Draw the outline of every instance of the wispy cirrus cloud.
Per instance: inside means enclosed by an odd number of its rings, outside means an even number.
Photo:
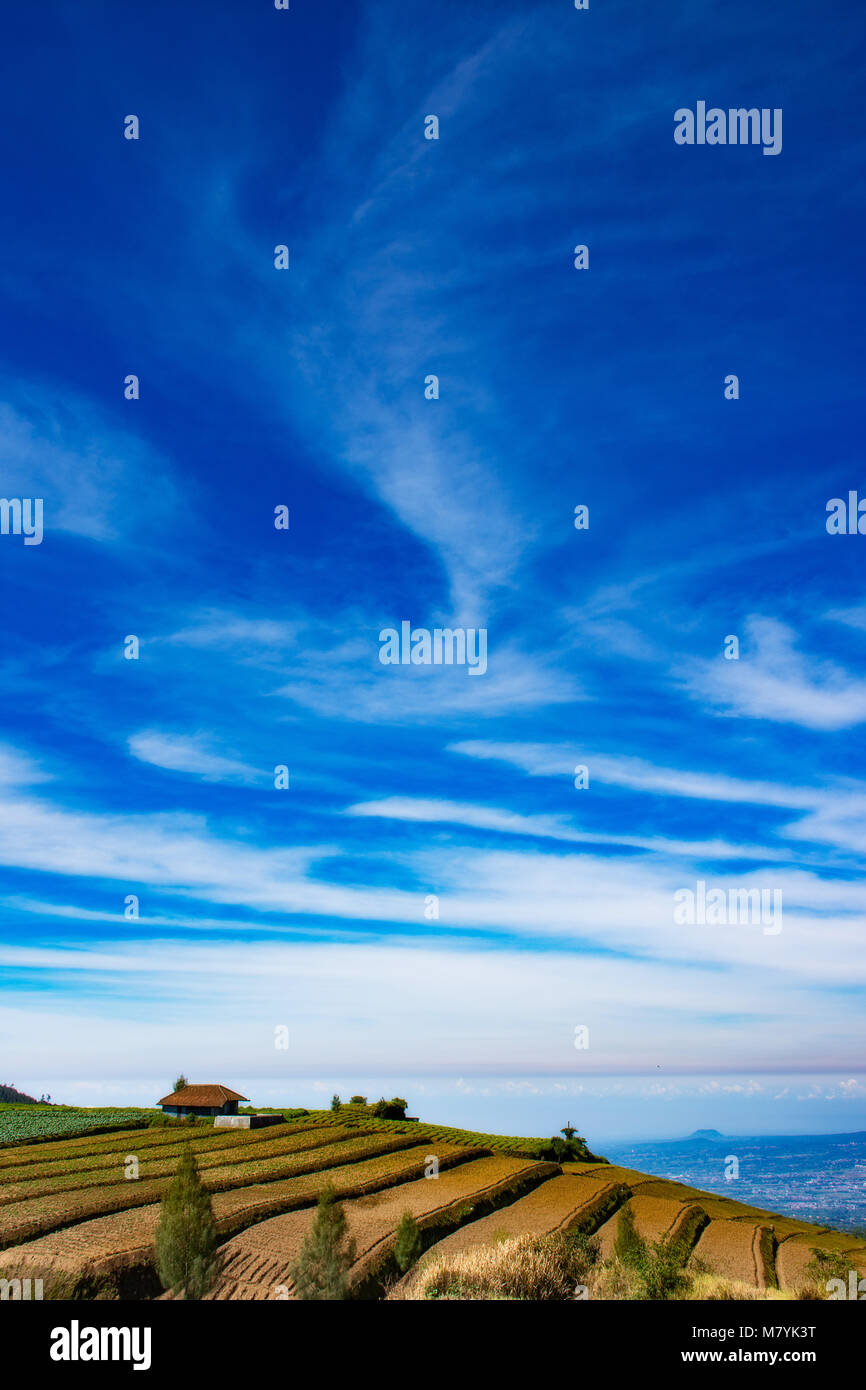
[[[393,1067],[393,1037],[402,1037],[400,1068],[415,1075],[464,1074],[480,1067],[488,1078],[541,1074],[569,1079],[647,1071],[647,1032],[652,1031],[652,1064],[683,1073],[707,1071],[705,1058],[681,1056],[682,1028],[700,1026],[711,1058],[724,1058],[725,1069],[779,1070],[793,1061],[809,1071],[835,1068],[836,1058],[819,1003],[800,988],[782,992],[771,1015],[766,1009],[765,982],[758,974],[744,980],[697,963],[655,964],[556,951],[538,955],[517,951],[454,950],[427,941],[357,946],[242,942],[226,946],[161,942],[158,951],[120,940],[96,946],[79,943],[61,949],[0,945],[0,968],[18,983],[5,1020],[12,1029],[26,1017],[33,1034],[32,1066],[51,1075],[63,1070],[63,1061],[49,1055],[51,1040],[74,1027],[79,1063],[101,1077],[131,1063],[109,1045],[121,1017],[135,1028],[134,1073],[168,1067],[179,1053],[205,1075],[223,1030],[231,1028],[234,1075],[272,1076],[285,1085],[285,1064],[273,1050],[276,1025],[289,1027],[293,1076],[345,1070],[347,1037],[352,1037],[355,1074]],[[837,998],[839,1024],[856,1030],[854,1004]],[[578,1024],[590,1028],[591,1047],[578,1055],[573,1044]],[[519,1062],[503,1044],[503,1019],[520,1048]],[[87,1001],[86,1011],[62,993],[73,983]],[[44,982],[38,996],[27,987],[36,976]]]
[[[6,380],[7,399],[0,403],[0,466],[5,494],[44,498],[46,530],[64,532],[102,543],[115,543],[145,521],[155,522],[171,514],[177,503],[177,489],[168,462],[132,428],[122,428],[113,423],[111,414],[76,392],[53,384]],[[127,499],[133,488],[139,501],[132,516]]]
[[[702,859],[757,859],[764,862],[789,856],[789,852],[769,849],[761,846],[732,844],[722,841],[678,841],[661,836],[645,837],[581,829],[571,824],[565,817],[548,815],[524,815],[493,807],[408,797],[390,797],[375,801],[357,803],[347,808],[346,814],[428,824],[444,824],[513,835],[558,840],[575,844],[609,845],[655,852],[661,854]]]
[[[168,771],[190,774],[205,781],[265,786],[273,777],[273,770],[253,767],[214,751],[206,736],[199,734],[189,736],[163,733],[156,731],[142,731],[130,736],[128,743],[129,750],[136,759]]]
[[[451,745],[452,751],[474,758],[506,762],[535,777],[572,777],[576,764],[583,762],[589,767],[592,776],[602,782],[629,790],[687,798],[788,808],[812,809],[824,804],[828,793],[820,788],[799,787],[734,777],[727,774],[698,772],[685,768],[666,767],[638,757],[598,754],[577,744],[571,746],[538,743],[500,742],[493,740],[462,740]]]
[[[810,729],[831,732],[854,727],[866,721],[866,680],[853,676],[833,662],[819,657],[809,657],[798,649],[798,638],[793,629],[775,618],[752,616],[746,622],[739,660],[700,661],[682,683],[689,692],[727,715],[795,724]]]

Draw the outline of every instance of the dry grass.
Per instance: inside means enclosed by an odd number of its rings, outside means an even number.
[[[693,1275],[687,1297],[688,1301],[715,1301],[724,1300],[747,1301],[761,1301],[790,1300],[798,1296],[793,1292],[785,1292],[775,1288],[758,1289],[753,1284],[727,1278],[708,1271]]]
[[[415,1277],[401,1282],[387,1296],[392,1300],[446,1299],[451,1300],[507,1300],[562,1301],[575,1298],[577,1288],[586,1272],[586,1264],[576,1255],[570,1255],[567,1242],[562,1236],[541,1237],[525,1235],[511,1238],[494,1245],[480,1246],[439,1255],[424,1263]]]
[[[417,1267],[415,1272],[389,1292],[389,1300],[473,1300],[638,1301],[647,1299],[646,1285],[639,1269],[613,1257],[603,1260],[593,1260],[592,1243],[574,1248],[567,1235],[542,1237],[524,1236],[510,1238],[497,1244],[442,1253]],[[708,1271],[690,1272],[675,1297],[687,1301],[790,1301],[806,1295],[801,1291],[781,1291],[775,1288],[759,1289],[754,1284],[726,1278]]]

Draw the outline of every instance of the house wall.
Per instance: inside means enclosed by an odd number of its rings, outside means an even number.
[[[218,1107],[195,1107],[187,1106],[183,1107],[173,1106],[163,1106],[162,1109],[164,1113],[180,1117],[191,1115],[203,1117],[208,1117],[217,1115],[223,1112]]]
[[[208,1117],[222,1115],[238,1115],[238,1101],[226,1101],[222,1107],[211,1106],[207,1107],[199,1106],[186,1106],[182,1107],[165,1105],[161,1107],[164,1113],[179,1116],[191,1114],[203,1117]]]

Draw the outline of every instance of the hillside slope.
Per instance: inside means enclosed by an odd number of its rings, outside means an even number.
[[[221,1244],[216,1299],[269,1300],[293,1298],[292,1265],[313,1222],[318,1195],[327,1184],[342,1202],[358,1254],[349,1278],[355,1297],[380,1299],[400,1276],[393,1253],[396,1228],[404,1212],[410,1211],[421,1230],[421,1260],[400,1283],[411,1288],[433,1260],[498,1247],[503,1240],[577,1231],[597,1236],[603,1259],[611,1254],[621,1213],[629,1209],[640,1237],[675,1237],[690,1268],[734,1280],[759,1294],[800,1289],[816,1249],[866,1276],[865,1240],[597,1159],[557,1163],[536,1158],[538,1140],[478,1134],[432,1125],[310,1112],[263,1130],[215,1130],[210,1126],[139,1128],[8,1146],[0,1159],[0,1277],[44,1278],[47,1297],[148,1299],[161,1295],[153,1260],[153,1240],[163,1195],[185,1143],[193,1147],[203,1184],[210,1190]],[[131,1155],[138,1161],[134,1181],[125,1170]]]
[[[14,1086],[6,1084],[0,1084],[0,1103],[9,1104],[23,1104],[21,1105],[40,1104],[35,1098],[25,1093],[18,1091]]]

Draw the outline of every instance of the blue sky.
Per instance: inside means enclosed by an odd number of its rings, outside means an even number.
[[[44,498],[43,544],[0,535],[4,612],[0,770],[0,1048],[8,1080],[70,1101],[154,1101],[177,1072],[249,1088],[254,1100],[308,1103],[332,1091],[398,1089],[429,1117],[518,1132],[555,1130],[569,1115],[590,1138],[678,1133],[700,1125],[770,1132],[866,1128],[862,993],[866,775],[866,538],[827,535],[827,500],[863,488],[861,21],[853,4],[666,4],[474,3],[434,8],[410,2],[110,6],[84,1],[10,17],[0,98],[4,144],[0,449],[4,497]],[[673,112],[697,104],[783,110],[784,149],[676,145]],[[402,623],[487,630],[487,668],[381,665],[379,632]],[[781,891],[784,927],[676,924],[673,895],[697,884]],[[574,270],[574,245],[590,247],[589,270]],[[126,374],[140,376],[140,400],[124,399]],[[122,138],[126,115],[139,116],[140,139]],[[128,634],[140,638],[139,660],[123,659]],[[274,767],[286,764],[291,787],[274,789]],[[576,505],[589,506],[589,529],[574,529]]]

